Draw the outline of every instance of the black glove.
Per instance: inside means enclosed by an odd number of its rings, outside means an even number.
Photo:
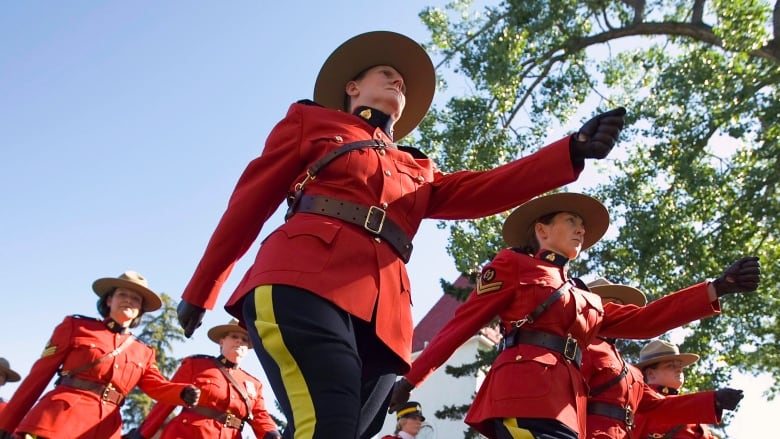
[[[743,397],[743,392],[742,390],[727,388],[716,390],[715,395],[715,404],[716,410],[724,409],[729,410],[734,410]]]
[[[182,300],[177,307],[177,312],[179,324],[183,328],[185,337],[190,338],[196,329],[201,326],[203,318],[205,314],[205,309]]]
[[[739,259],[726,269],[721,276],[714,280],[712,283],[718,297],[737,292],[749,292],[757,290],[760,280],[760,265],[757,257],[750,256]]]
[[[399,409],[409,400],[411,391],[415,388],[407,379],[403,377],[394,383],[391,393],[390,403],[388,409],[388,413],[396,412]]]
[[[180,394],[180,397],[187,407],[193,407],[198,403],[201,392],[197,387],[191,385],[184,388]]]
[[[616,142],[619,135],[625,123],[624,117],[626,113],[626,109],[622,107],[621,107],[602,113],[594,117],[585,123],[575,135],[571,138],[570,149],[573,160],[582,160],[586,158],[590,158],[601,159],[607,156]]]
[[[137,428],[133,428],[125,434],[121,436],[121,439],[145,439]]]

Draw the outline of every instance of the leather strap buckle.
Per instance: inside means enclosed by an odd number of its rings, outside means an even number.
[[[575,361],[577,357],[577,352],[579,348],[577,341],[569,334],[566,339],[562,353],[563,356],[570,361]]]
[[[386,216],[386,211],[383,209],[376,206],[370,206],[364,222],[363,227],[368,231],[372,233],[377,235],[381,234],[382,228],[383,228]]]
[[[628,431],[629,430],[633,429],[634,425],[634,414],[633,410],[629,407],[625,407],[625,423],[627,427]]]

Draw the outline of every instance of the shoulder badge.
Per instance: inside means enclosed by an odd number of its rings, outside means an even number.
[[[503,281],[496,281],[496,270],[490,267],[483,270],[481,276],[477,280],[477,295],[493,292],[497,291],[501,289],[503,285]]]

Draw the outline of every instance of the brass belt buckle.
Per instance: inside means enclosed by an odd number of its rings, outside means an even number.
[[[369,210],[363,225],[366,230],[374,234],[378,235],[381,233],[386,216],[385,210],[376,206],[370,206]],[[378,219],[375,219],[377,214],[382,216]],[[378,225],[375,224],[378,222]]]
[[[565,358],[571,361],[575,361],[576,356],[578,348],[577,341],[569,334],[567,337],[564,347],[563,354]]]
[[[625,407],[625,422],[628,430],[631,430],[634,426],[634,414],[631,408],[629,407]]]
[[[224,421],[224,426],[228,427],[232,427],[233,421],[235,418],[235,416],[234,415],[230,413],[226,413],[225,422]]]
[[[108,383],[104,388],[102,393],[101,396],[102,401],[110,401],[109,396],[110,392],[115,389],[114,388],[112,383]]]

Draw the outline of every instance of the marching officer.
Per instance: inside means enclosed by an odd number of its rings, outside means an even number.
[[[615,345],[615,339],[600,336],[583,351],[582,373],[588,384],[587,419],[587,432],[585,437],[591,439],[608,439],[639,438],[635,423],[637,417],[651,417],[677,423],[700,422],[708,422],[709,418],[707,410],[700,410],[701,400],[698,395],[682,395],[663,397],[645,384],[641,371],[625,361]],[[602,278],[588,284],[591,291],[601,297],[603,303],[631,304],[640,307],[645,306],[647,302],[645,295],[637,289],[626,285],[616,285]],[[670,299],[682,297],[672,293]]]
[[[414,439],[419,432],[425,419],[421,410],[421,405],[417,402],[413,401],[409,401],[396,411],[397,423],[394,435],[386,435],[381,439]]]
[[[253,263],[225,307],[247,327],[257,354],[289,423],[284,434],[301,438],[371,437],[381,429],[387,396],[397,375],[409,369],[412,342],[411,291],[405,265],[412,253],[412,240],[423,218],[466,219],[491,215],[508,209],[532,197],[575,180],[584,167],[584,158],[605,158],[623,128],[625,109],[621,108],[601,114],[586,122],[576,135],[566,136],[535,153],[492,170],[443,173],[418,149],[397,144],[419,124],[429,109],[436,85],[434,66],[420,44],[395,32],[379,31],[361,34],[345,42],[332,53],[319,72],[314,89],[314,101],[295,102],[267,138],[262,154],[246,167],[192,277],[183,293],[178,316],[187,337],[199,326],[206,309],[212,308],[236,261],[249,249],[266,221],[286,198],[288,205],[287,221],[266,238]]]
[[[202,392],[197,406],[185,408],[163,428],[161,439],[191,438],[196,439],[240,439],[243,427],[248,423],[257,439],[271,439],[280,437],[276,425],[266,410],[260,381],[238,366],[251,347],[247,331],[238,325],[237,319],[229,323],[212,327],[208,332],[208,337],[220,347],[220,356],[198,355],[185,358],[172,378],[173,382],[192,382],[200,388]],[[163,403],[157,403],[134,435],[129,435],[131,439],[152,438],[164,423],[175,406]]]
[[[747,283],[739,283],[743,278],[723,277],[712,283],[703,282],[657,300],[644,307],[602,302],[599,296],[588,291],[586,284],[568,276],[569,261],[597,242],[608,229],[609,213],[600,202],[588,196],[574,193],[557,193],[536,198],[520,206],[506,219],[503,229],[504,240],[511,247],[501,251],[483,268],[475,289],[447,323],[415,360],[410,371],[394,385],[389,410],[395,410],[409,398],[412,389],[419,385],[461,345],[498,315],[503,333],[502,350],[492,365],[469,410],[465,422],[488,438],[539,437],[562,439],[576,439],[585,435],[587,389],[581,370],[583,348],[600,335],[606,337],[645,338],[656,336],[689,321],[716,314],[720,311],[718,297],[731,292],[756,290],[759,273],[757,261],[751,258],[746,271]]]
[[[727,388],[714,391],[698,392],[684,396],[693,398],[694,403],[689,407],[684,421],[653,413],[639,413],[637,417],[638,437],[644,439],[688,439],[699,438],[712,439],[716,438],[705,424],[719,424],[722,418],[722,410],[735,410],[738,403],[743,397],[743,391]],[[684,368],[698,361],[699,356],[692,353],[680,353],[678,345],[662,340],[653,340],[641,349],[639,361],[634,365],[641,370],[648,385],[657,392],[657,398],[675,398],[684,382]]]
[[[21,377],[18,373],[11,369],[10,364],[8,360],[0,356],[0,386],[4,385],[8,382],[16,382],[20,381]],[[8,403],[0,396],[0,417],[2,417],[2,412],[5,407]]]
[[[93,283],[93,290],[99,296],[97,307],[103,319],[74,315],[66,317],[55,329],[40,359],[35,362],[29,374],[20,385],[4,411],[0,423],[0,438],[10,438],[14,432],[24,438],[47,439],[117,439],[121,438],[122,420],[120,410],[128,393],[136,386],[154,399],[172,404],[195,405],[201,392],[191,384],[169,382],[157,369],[154,350],[133,336],[128,330],[138,325],[144,313],[158,310],[162,304],[160,297],[148,287],[147,280],[137,272],[127,271],[115,278],[100,278]],[[39,397],[55,374],[59,375],[54,389]]]

